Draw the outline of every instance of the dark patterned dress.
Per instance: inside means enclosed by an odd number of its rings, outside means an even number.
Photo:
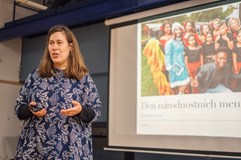
[[[41,78],[37,72],[35,71],[29,75],[21,89],[20,94],[17,100],[17,104],[14,111],[17,112],[18,108],[33,101],[37,102],[37,107],[47,109],[47,114],[42,117],[33,116],[24,121],[22,130],[17,147],[16,155],[16,159],[27,160],[92,160],[93,156],[91,130],[91,123],[97,120],[101,113],[100,106],[101,108],[101,102],[95,85],[89,74],[87,74],[80,80],[65,78],[62,70],[55,69],[55,76],[48,78]],[[72,116],[72,117],[61,115],[59,110],[73,107],[71,101],[73,100],[78,101],[83,107],[90,108],[95,112],[95,116],[90,123],[85,123],[81,120],[80,115]]]
[[[207,63],[214,62],[214,59],[212,57],[216,55],[215,50],[215,43],[211,43],[209,44],[205,43],[202,45],[204,57],[204,63]]]

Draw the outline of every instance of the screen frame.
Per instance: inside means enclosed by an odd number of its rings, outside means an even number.
[[[175,5],[170,5],[169,9],[171,10],[164,12],[158,14],[156,13],[152,14],[154,15],[145,14],[149,16],[143,16],[143,14],[131,16],[130,15],[113,19],[108,20],[106,21],[106,25],[110,25],[110,48],[111,46],[111,31],[119,27],[125,26],[132,25],[138,22],[148,21],[150,19],[156,19],[154,18],[158,16],[158,18],[169,16],[175,14],[175,15],[193,11],[198,10],[200,10],[208,7],[209,8],[237,2],[240,2],[237,0],[233,1],[235,2],[211,1],[204,1],[193,6],[194,1],[182,2],[180,6],[178,7],[182,6],[181,7],[175,11],[173,6],[177,6],[179,4]],[[196,156],[204,156],[219,157],[226,158],[224,157],[233,158],[241,158],[241,153],[235,152],[217,151],[195,150],[176,149],[162,148],[153,148],[137,147],[123,146],[109,145],[109,135],[110,131],[109,129],[109,125],[108,126],[108,147],[105,148],[105,150],[121,151],[140,152],[149,153],[168,154],[172,154]],[[111,124],[110,123],[110,114],[108,109],[108,124]],[[111,75],[110,71],[111,67],[109,64],[109,79]],[[110,57],[111,57],[111,48],[109,51]],[[185,7],[183,7],[183,4],[185,4]],[[160,11],[162,7],[160,7],[159,10]],[[146,13],[150,11],[144,11]],[[127,16],[130,16],[129,20]],[[109,91],[110,89],[110,83],[109,85]],[[108,60],[111,61],[111,58]],[[154,12],[156,11],[154,8]],[[108,102],[110,101],[109,99]],[[111,107],[110,105],[109,108]]]

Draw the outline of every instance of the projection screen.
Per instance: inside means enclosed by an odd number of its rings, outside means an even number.
[[[240,2],[236,1],[214,2],[207,1],[199,2],[191,1],[170,6],[165,8],[155,9],[153,16],[147,12],[145,13],[149,16],[141,18],[135,23],[125,23],[117,26],[113,25],[111,30],[109,80],[109,124],[108,143],[109,147],[151,150],[161,150],[188,152],[205,152],[215,154],[239,155],[241,151],[241,90],[236,90],[241,84],[240,80],[235,83],[235,88],[228,88],[233,92],[227,93],[207,93],[191,92],[190,89],[185,94],[179,95],[170,87],[169,76],[166,70],[160,69],[165,63],[165,47],[162,48],[160,42],[160,32],[163,28],[162,24],[167,21],[172,23],[177,22],[185,26],[188,20],[192,20],[195,25],[195,32],[201,40],[202,35],[201,30],[206,24],[213,25],[213,20],[217,18],[229,24],[229,20],[234,17],[240,19]],[[232,39],[234,45],[238,42],[236,37]],[[227,28],[231,35],[231,28]],[[202,46],[205,41],[197,45]],[[234,85],[234,82],[230,80],[230,83]],[[235,64],[227,64],[231,66]]]

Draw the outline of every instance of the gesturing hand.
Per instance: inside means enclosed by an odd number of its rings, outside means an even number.
[[[62,114],[66,116],[74,116],[78,114],[82,111],[82,107],[80,103],[76,101],[72,101],[72,103],[74,107],[66,109],[63,109],[59,112]]]
[[[35,116],[40,117],[41,117],[45,116],[47,112],[45,108],[44,110],[44,108],[38,111],[33,111],[33,106],[34,108],[37,104],[37,103],[33,101],[29,103],[29,108],[30,110]]]

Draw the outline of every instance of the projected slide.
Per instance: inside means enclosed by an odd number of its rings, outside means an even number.
[[[237,2],[202,10],[198,10],[182,14],[157,17],[142,22],[138,24],[137,37],[137,56],[138,60],[137,75],[137,135],[167,135],[225,137],[241,138],[241,35],[240,12],[241,3]]]

